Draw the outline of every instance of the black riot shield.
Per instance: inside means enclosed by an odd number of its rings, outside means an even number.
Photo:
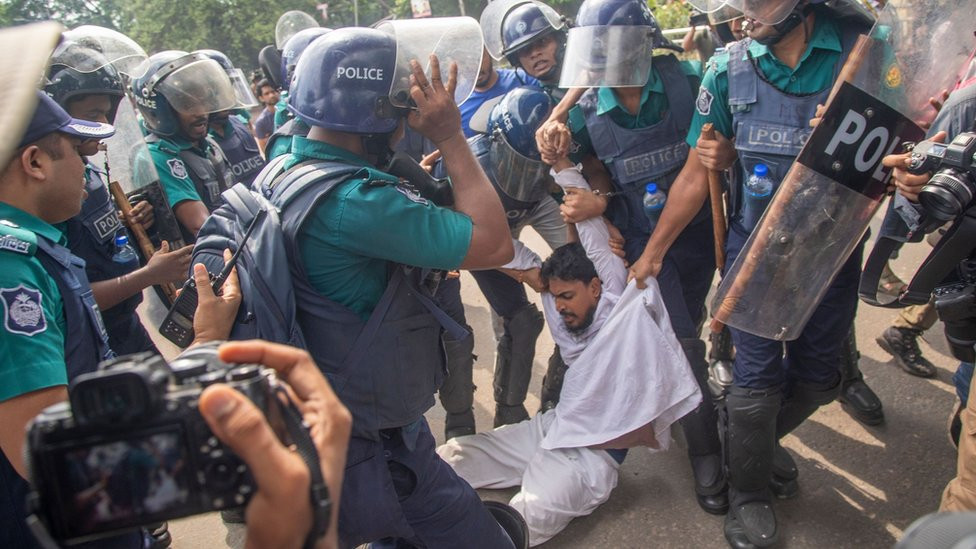
[[[128,101],[123,100],[120,105],[114,123],[116,131],[112,137],[104,141],[103,161],[107,171],[112,191],[118,207],[124,212],[131,206],[145,199],[153,208],[155,222],[145,231],[141,226],[129,227],[144,263],[158,249],[162,241],[168,242],[171,250],[185,246],[179,224],[169,204],[166,193],[161,184],[147,146],[135,110]],[[151,321],[158,326],[175,297],[176,289],[172,284],[154,287],[154,292],[147,293],[146,306]]]
[[[972,0],[951,0],[929,3],[906,0],[890,0],[868,37],[863,35],[848,60],[832,92],[825,115],[804,146],[759,223],[721,283],[712,306],[716,320],[746,332],[771,339],[790,340],[798,337],[837,273],[865,233],[884,196],[891,172],[880,164],[885,155],[901,151],[905,143],[920,141],[925,132],[918,124],[930,121],[936,114],[927,101],[949,87],[973,47]]]

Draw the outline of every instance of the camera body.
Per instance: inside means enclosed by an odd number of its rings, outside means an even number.
[[[925,140],[915,146],[910,157],[909,172],[915,174],[933,173],[932,177],[919,193],[919,202],[922,206],[929,221],[929,231],[960,216],[971,205],[976,197],[976,133],[966,132],[958,134],[948,145]]]
[[[69,385],[69,401],[46,408],[30,425],[28,433],[28,460],[32,489],[29,504],[57,541],[80,542],[170,519],[245,505],[258,487],[243,461],[214,436],[197,408],[201,391],[213,383],[226,383],[249,397],[269,418],[273,418],[279,404],[273,393],[276,383],[273,371],[257,365],[225,364],[216,357],[216,347],[203,348],[169,363],[153,353],[143,353],[103,362],[95,372],[79,376]]]

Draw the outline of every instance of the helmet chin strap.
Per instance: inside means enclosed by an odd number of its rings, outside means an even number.
[[[807,15],[812,12],[813,8],[811,4],[803,4],[805,5],[795,7],[785,19],[772,27],[776,32],[775,34],[761,38],[752,38],[757,42],[767,46],[771,46],[778,43],[798,26],[804,23]],[[809,41],[809,32],[804,24],[805,43]],[[747,19],[746,24],[751,27],[751,21]]]

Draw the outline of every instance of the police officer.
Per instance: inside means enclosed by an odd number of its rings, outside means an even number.
[[[550,98],[536,87],[519,87],[507,93],[492,109],[488,119],[487,132],[467,139],[469,145],[495,189],[505,210],[512,238],[516,240],[524,227],[532,226],[553,250],[568,243],[567,228],[560,215],[558,205],[549,193],[551,180],[535,146],[534,133],[550,112]],[[471,272],[494,312],[501,317],[503,330],[498,340],[494,373],[495,427],[519,422],[529,418],[524,403],[531,377],[537,339],[544,325],[543,316],[536,306],[528,301],[523,282],[541,290],[541,280],[523,280],[524,274],[503,268],[498,270],[483,270]],[[459,352],[457,368],[453,368],[449,354],[449,374],[440,390],[441,401],[447,412],[446,439],[474,433],[474,418],[471,410],[472,389],[469,358],[473,347],[473,340]],[[459,284],[450,283],[459,292]],[[439,297],[446,288],[438,290]]]
[[[577,26],[570,30],[562,84],[570,86],[598,86],[586,92],[570,114],[569,124],[588,179],[602,194],[573,192],[567,195],[563,208],[571,223],[605,213],[623,236],[626,259],[633,263],[639,258],[654,228],[642,206],[646,184],[654,182],[671,197],[671,185],[690,152],[684,141],[694,110],[692,98],[700,77],[691,65],[670,55],[650,56],[652,48],[677,48],[665,39],[648,7],[638,0],[586,0],[577,15]],[[698,503],[707,513],[724,514],[729,504],[717,428],[717,412],[707,384],[708,372],[704,343],[700,338],[705,299],[715,272],[711,217],[702,200],[694,205],[694,212],[664,259],[657,278],[672,325],[699,384],[703,397],[702,406],[681,420],[688,446]],[[608,174],[613,186],[606,183]]]
[[[331,31],[331,29],[319,27],[300,30],[286,42],[281,57],[281,75],[283,96],[287,97],[294,71],[300,57],[307,47],[317,38]],[[276,123],[276,129],[268,140],[266,146],[266,156],[268,160],[289,152],[291,147],[292,138],[296,136],[307,136],[310,126],[298,118],[292,117],[280,125]]]
[[[332,31],[309,46],[297,65],[288,108],[312,126],[307,137],[294,137],[291,154],[271,162],[255,183],[281,211],[301,327],[310,351],[354,417],[340,511],[339,536],[343,547],[385,538],[400,538],[425,547],[512,547],[512,543],[478,499],[477,494],[434,454],[434,441],[423,414],[430,406],[443,374],[444,361],[440,343],[444,326],[463,334],[433,302],[424,280],[429,269],[492,268],[511,260],[512,250],[502,207],[460,132],[459,114],[453,100],[455,72],[444,85],[436,58],[431,56],[431,76],[429,80],[414,60],[409,88],[395,78],[398,44],[393,35],[376,29],[349,28]],[[379,170],[406,120],[440,148],[453,183],[455,210],[438,207],[399,184],[399,179]],[[407,91],[415,106],[403,103],[398,91]]]
[[[181,226],[186,243],[194,241],[197,232],[211,211],[219,205],[221,193],[233,184],[231,168],[221,149],[208,135],[208,114],[233,109],[238,103],[232,83],[219,63],[203,55],[170,50],[152,55],[145,63],[143,74],[130,82],[131,94],[150,134],[146,139],[151,156],[170,204]]]
[[[303,31],[318,28],[319,24],[313,17],[299,10],[291,10],[282,14],[277,21],[275,29],[275,44],[280,62],[268,69],[278,72],[286,61],[284,57],[288,41],[295,36]],[[294,116],[287,107],[288,89],[289,82],[284,77],[284,72],[280,71],[280,75],[275,77],[282,79],[279,83],[282,90],[281,99],[275,109],[274,126],[276,131]]]
[[[39,547],[27,525],[25,504],[28,487],[23,457],[24,431],[27,421],[49,405],[67,399],[66,383],[80,374],[94,371],[100,361],[112,357],[102,320],[85,273],[84,262],[68,250],[64,233],[54,226],[78,214],[86,193],[85,164],[79,148],[84,140],[105,138],[114,133],[110,125],[74,119],[43,92],[38,92],[38,106],[12,160],[4,167],[0,180],[0,288],[4,315],[0,338],[0,415],[3,419],[0,434],[0,546],[28,548]],[[137,533],[99,542],[98,547],[142,548],[143,536]]]
[[[736,159],[739,178],[732,195],[742,197],[742,182],[758,163],[766,164],[776,183],[785,176],[808,132],[817,107],[824,102],[857,36],[866,29],[870,18],[841,20],[830,9],[805,0],[740,0],[729,3],[747,15],[750,39],[732,44],[727,53],[715,56],[703,80],[687,142],[693,147],[646,249],[631,268],[631,276],[640,280],[661,271],[665,255],[684,227],[697,216],[708,192],[706,168],[723,169],[732,166]],[[769,488],[782,498],[795,494],[797,472],[791,456],[777,442],[798,426],[820,406],[833,401],[842,386],[838,363],[841,346],[851,327],[856,302],[861,252],[859,247],[840,271],[798,340],[785,344],[731,329],[736,349],[733,384],[726,397],[727,423],[726,449],[731,503],[725,526],[725,536],[732,547],[770,546],[779,535]],[[726,268],[733,263],[753,227],[744,227],[740,209],[741,198],[732,201]],[[705,122],[712,122],[720,135],[718,144],[699,139],[700,129]],[[723,141],[735,138],[735,154],[730,158],[723,153]],[[775,141],[762,136],[786,136]]]
[[[67,221],[64,229],[71,252],[85,260],[85,270],[97,303],[101,309],[111,348],[118,354],[157,350],[135,312],[142,299],[142,289],[155,284],[174,283],[182,284],[189,267],[191,247],[168,253],[168,243],[141,268],[137,259],[122,263],[116,256],[118,235],[131,237],[121,223],[116,209],[110,197],[104,172],[88,160],[85,171],[87,195],[80,213]],[[77,33],[72,38],[66,37],[52,55],[45,92],[72,116],[78,119],[105,124],[113,123],[117,108],[124,94],[120,74],[102,53],[90,48]],[[132,222],[152,224],[152,208],[147,202],[141,202],[133,208]],[[80,147],[81,154],[89,158],[96,153],[99,141],[87,140]]]
[[[539,81],[546,92],[557,103],[565,92],[558,87],[566,44],[566,34],[569,27],[569,21],[547,5],[535,0],[516,0],[507,2],[509,10],[502,16],[500,28],[501,53],[513,67],[522,69],[525,73]],[[482,16],[482,26],[486,34],[495,32],[493,20],[497,17],[488,12]],[[486,35],[486,42],[493,38]],[[498,9],[505,9],[501,4]]]
[[[209,118],[209,135],[217,144],[229,163],[232,175],[234,181],[250,185],[265,163],[257,143],[244,117],[248,116],[249,109],[257,106],[258,102],[246,81],[243,72],[235,67],[226,55],[216,50],[199,50],[193,53],[204,55],[217,62],[225,70],[234,88],[237,104],[235,109],[219,111],[211,114]]]

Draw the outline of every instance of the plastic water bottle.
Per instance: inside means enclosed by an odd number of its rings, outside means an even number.
[[[761,163],[755,166],[745,185],[742,215],[742,226],[751,231],[757,226],[759,221],[770,201],[773,189],[773,182],[768,173],[768,167]]]
[[[656,183],[652,182],[646,184],[643,200],[643,204],[644,212],[650,223],[651,231],[654,228],[665,205],[666,199],[666,195],[663,191],[659,189]]]
[[[136,252],[133,247],[129,244],[128,237],[124,234],[118,234],[115,239],[115,246],[116,250],[112,257],[113,262],[123,264],[133,264],[138,262],[138,257]]]

